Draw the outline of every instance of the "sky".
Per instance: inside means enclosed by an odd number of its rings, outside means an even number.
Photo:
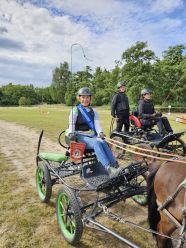
[[[72,59],[72,72],[84,69],[87,64],[93,69],[98,66],[111,70],[115,65],[115,60],[121,60],[121,56],[124,51],[138,41],[148,41],[148,48],[153,50],[157,56],[161,58],[163,52],[170,46],[181,44],[186,45],[186,1],[182,0],[0,0],[0,86],[5,85],[10,82],[18,84],[32,84],[37,87],[46,87],[50,85],[52,81],[52,71],[62,63],[66,61],[71,65]]]

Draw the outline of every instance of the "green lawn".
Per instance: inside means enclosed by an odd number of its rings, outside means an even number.
[[[68,127],[68,118],[71,108],[64,105],[51,105],[53,106],[33,107],[0,107],[0,119],[18,123],[33,128],[40,130],[42,129],[45,131],[45,135],[49,137],[53,140],[56,140],[60,132]],[[108,135],[110,126],[111,118],[110,111],[107,106],[105,107],[100,107],[96,108],[99,114],[101,125],[105,133]],[[186,131],[186,124],[179,123],[175,121],[177,115],[181,115],[173,113],[168,117],[175,132]],[[184,138],[186,141],[185,137]]]
[[[0,119],[18,123],[33,128],[40,130],[42,129],[45,131],[45,135],[49,137],[53,140],[57,139],[59,133],[63,130],[67,129],[68,125],[68,118],[71,108],[72,107],[67,107],[64,105],[60,105],[62,106],[55,106],[40,107],[0,107]],[[102,127],[107,134],[109,133],[109,128],[111,119],[110,112],[111,111],[107,110],[101,108],[97,108],[98,111],[100,116],[100,120]]]

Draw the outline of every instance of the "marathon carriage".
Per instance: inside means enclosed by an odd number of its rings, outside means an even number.
[[[130,115],[131,127],[131,131],[127,133],[125,132],[118,132],[115,130],[113,130],[113,128],[115,120],[114,117],[111,121],[110,130],[110,138],[117,143],[121,143],[120,144],[124,149],[127,145],[131,146],[131,145],[135,147],[136,152],[137,152],[142,148],[149,150],[154,149],[161,152],[173,154],[176,156],[185,156],[186,152],[186,146],[185,142],[181,139],[181,136],[183,136],[185,132],[174,133],[172,134],[166,135],[163,137],[158,133],[156,129],[152,128],[146,128],[142,126],[138,118],[134,115]],[[125,150],[120,148],[120,147],[113,146],[113,152],[116,158],[121,158],[125,155]],[[141,159],[141,156],[136,155],[132,153],[132,159],[136,160]]]
[[[86,150],[84,144],[69,141],[67,136],[66,138],[67,146],[62,144],[61,139],[63,132],[59,135],[59,143],[66,148],[66,154],[60,154],[44,152],[40,152],[40,147],[43,131],[42,131],[38,143],[36,179],[37,190],[41,201],[47,203],[50,201],[53,186],[60,183],[63,185],[59,190],[56,201],[56,209],[58,224],[64,239],[71,244],[75,244],[80,240],[84,226],[95,228],[98,230],[111,234],[131,247],[137,247],[137,246],[100,223],[95,219],[101,214],[105,214],[116,220],[121,220],[121,218],[114,214],[110,213],[109,208],[121,201],[139,194],[141,195],[146,194],[146,187],[142,185],[138,182],[138,177],[145,174],[147,170],[147,165],[145,161],[140,161],[133,163],[131,163],[127,166],[122,168],[117,176],[110,177],[105,169],[97,160],[93,150]],[[88,192],[91,197],[87,203],[86,197]]]

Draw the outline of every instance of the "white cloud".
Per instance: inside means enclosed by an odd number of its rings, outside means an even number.
[[[173,17],[169,14],[181,6],[184,3],[180,0],[165,0],[147,1],[143,0],[139,1],[99,0],[90,1],[72,0],[43,0],[43,6],[32,5],[32,1],[24,1],[21,5],[21,0],[18,2],[15,0],[5,0],[1,1],[0,10],[0,68],[1,66],[0,82],[7,82],[12,81],[25,83],[25,79],[31,82],[51,83],[51,78],[52,70],[62,62],[66,61],[70,62],[70,46],[74,43],[80,43],[84,48],[87,57],[93,59],[93,62],[88,62],[84,58],[80,47],[73,47],[73,69],[77,68],[82,69],[88,64],[93,68],[97,66],[105,67],[109,69],[113,68],[115,60],[120,59],[122,52],[139,40],[148,41],[152,49],[160,55],[162,51],[179,40],[184,42],[185,32],[184,26],[185,20],[177,15]],[[10,70],[16,70],[15,78],[10,78]],[[9,61],[9,67],[7,70],[3,63],[5,59]],[[55,15],[53,9],[58,9],[63,15]]]
[[[152,1],[152,5],[151,7],[154,12],[160,12],[158,13],[169,12],[167,13],[174,11],[174,10],[183,6],[183,0],[154,0],[156,1]]]

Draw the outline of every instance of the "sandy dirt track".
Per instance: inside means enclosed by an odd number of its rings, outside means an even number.
[[[15,167],[14,169],[18,172],[18,174],[24,177],[28,178],[28,183],[35,187],[35,170],[36,166],[35,159],[37,151],[37,145],[39,137],[39,132],[33,129],[18,124],[0,120],[0,154],[4,154],[2,155],[5,156],[6,160],[11,162]],[[42,150],[45,151],[61,152],[62,150],[59,144],[53,142],[45,137],[42,140]]]

